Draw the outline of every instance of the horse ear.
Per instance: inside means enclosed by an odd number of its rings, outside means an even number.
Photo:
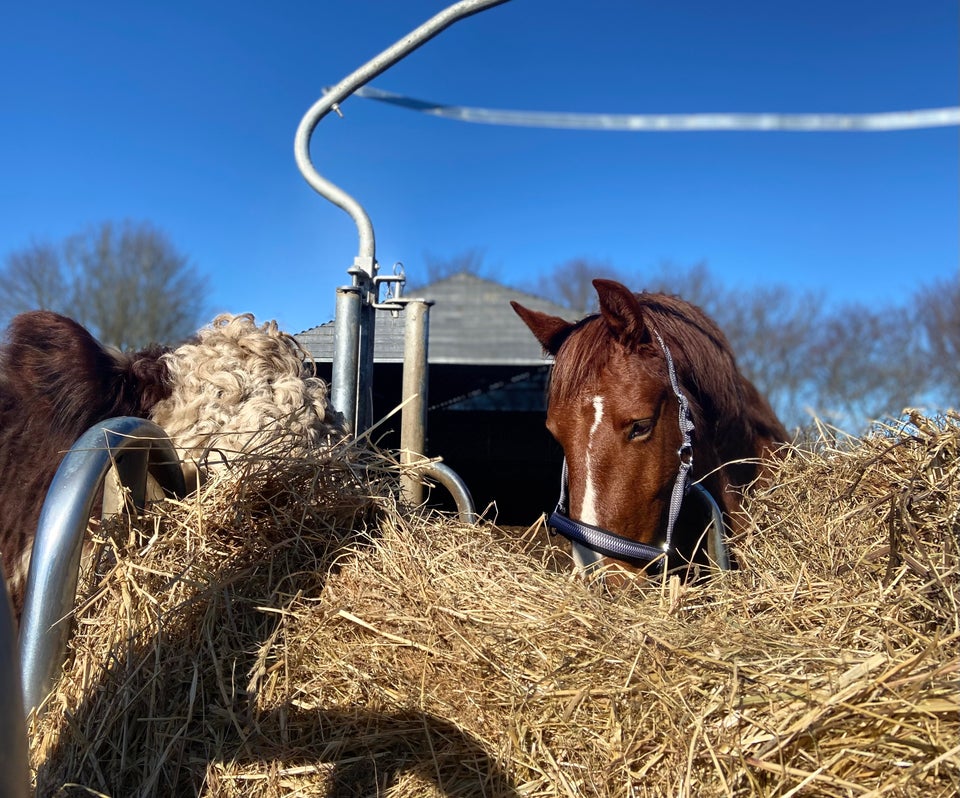
[[[529,309],[512,300],[511,306],[529,328],[546,352],[552,355],[556,355],[560,347],[575,325],[559,317],[551,316],[545,313]]]
[[[601,314],[615,336],[619,340],[628,339],[636,343],[648,343],[651,337],[643,318],[642,309],[635,295],[626,287],[619,282],[603,279],[596,279],[592,281],[598,295]]]

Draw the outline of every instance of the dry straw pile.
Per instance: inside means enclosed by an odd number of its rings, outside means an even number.
[[[901,430],[885,429],[853,443],[827,442],[788,453],[775,487],[752,502],[753,531],[735,545],[742,568],[699,585],[635,585],[613,594],[575,579],[563,557],[542,546],[534,528],[526,536],[404,513],[393,500],[396,467],[379,456],[339,449],[315,460],[251,459],[236,473],[180,504],[166,503],[132,527],[113,529],[110,556],[77,614],[77,631],[62,681],[30,733],[38,795],[201,796],[954,796],[960,791],[958,616],[960,505],[960,418],[915,418]]]

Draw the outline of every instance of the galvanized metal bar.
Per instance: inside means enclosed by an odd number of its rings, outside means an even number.
[[[400,457],[402,464],[408,465],[424,458],[426,450],[428,370],[429,312],[433,302],[423,299],[410,299],[405,301],[404,316],[404,357],[403,364]],[[420,476],[407,470],[402,474],[401,487],[405,500],[416,507],[424,502],[424,486]]]
[[[96,425],[85,433],[64,457],[56,473],[43,506],[34,542],[20,627],[20,665],[23,684],[23,704],[27,712],[39,706],[53,685],[63,661],[70,624],[69,618],[75,603],[82,545],[97,491],[111,467],[116,465],[118,475],[133,484],[142,503],[145,474],[140,473],[145,466],[163,489],[175,495],[185,495],[184,479],[175,449],[163,430],[153,422],[131,417],[119,417]]]
[[[331,404],[336,411],[342,414],[350,430],[359,435],[373,423],[372,394],[372,384],[374,361],[375,309],[373,305],[364,301],[362,289],[355,286],[337,288],[334,328],[334,347],[331,386]]]
[[[455,471],[445,464],[440,462],[429,462],[421,469],[425,475],[434,479],[449,491],[453,498],[458,509],[460,520],[467,524],[476,524],[478,520],[472,496],[467,486]]]
[[[28,798],[30,784],[28,758],[28,747],[20,670],[17,654],[15,626],[5,580],[0,570],[0,651],[0,748],[4,753],[5,764],[0,769],[0,795],[12,798]]]
[[[711,494],[700,483],[694,483],[691,487],[691,491],[709,510],[711,519],[707,535],[707,554],[712,564],[720,570],[731,570],[731,563],[722,513],[717,503]]]
[[[104,485],[101,518],[108,518],[119,514],[129,507],[141,510],[145,505],[150,452],[147,448],[127,449],[114,460],[113,467],[115,479],[106,481]]]
[[[332,366],[331,393],[331,404],[336,411],[342,414],[350,430],[357,432],[357,402],[360,342],[360,310],[362,301],[359,290],[353,287],[342,287],[337,289],[335,309],[334,334],[334,346]]]
[[[373,227],[368,214],[354,198],[318,173],[312,162],[309,149],[310,139],[317,125],[331,110],[338,110],[338,104],[359,88],[383,72],[457,21],[494,6],[502,4],[509,0],[462,0],[437,14],[349,75],[329,90],[307,111],[296,131],[294,146],[295,159],[301,173],[314,190],[350,215],[357,227],[359,239],[358,263],[372,276],[375,259],[375,241]]]

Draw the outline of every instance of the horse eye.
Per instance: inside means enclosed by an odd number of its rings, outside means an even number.
[[[642,439],[648,437],[652,432],[654,425],[653,419],[633,420],[628,433],[628,440]]]

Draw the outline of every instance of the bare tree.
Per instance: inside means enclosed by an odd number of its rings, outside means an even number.
[[[597,310],[597,296],[591,281],[597,278],[613,279],[629,284],[624,274],[605,261],[596,261],[585,258],[575,258],[563,263],[549,274],[540,276],[527,290],[570,309],[578,316],[584,316]]]
[[[769,399],[787,427],[803,428],[816,417],[850,432],[859,432],[873,420],[895,417],[910,404],[936,408],[957,406],[960,384],[960,286],[945,281],[919,290],[911,306],[853,303],[830,305],[822,292],[798,291],[782,285],[759,286],[746,291],[729,288],[702,263],[687,267],[666,263],[651,271],[628,273],[584,260],[566,262],[552,274],[541,278],[539,293],[571,307],[586,304],[581,297],[595,295],[590,282],[594,277],[614,275],[631,288],[676,294],[702,308],[724,331],[743,371]]]
[[[944,278],[919,289],[914,297],[912,325],[921,335],[920,358],[928,378],[930,401],[942,410],[948,407],[960,409],[960,279],[954,280]]]
[[[861,303],[845,303],[833,309],[818,328],[810,332],[814,343],[809,351],[805,379],[815,397],[813,408],[817,415],[852,432],[860,431],[856,427],[874,420],[897,418],[908,405],[917,404],[925,391],[926,370],[918,355],[917,331],[910,323],[909,309],[901,306],[871,306]]]
[[[485,261],[485,252],[483,248],[473,247],[451,257],[443,258],[428,252],[424,254],[425,273],[423,279],[419,279],[414,275],[408,274],[408,285],[412,288],[417,288],[462,273],[466,273],[476,276],[494,279],[496,270],[490,267]]]
[[[637,291],[644,290],[678,295],[687,301],[699,307],[719,322],[724,315],[730,289],[713,274],[705,262],[699,262],[689,266],[684,266],[668,261],[663,261],[653,269],[638,271],[630,275],[628,284]]]
[[[53,244],[33,241],[26,249],[9,255],[4,268],[0,272],[0,319],[5,321],[23,310],[31,308],[60,309],[69,293],[59,252]]]
[[[200,324],[208,288],[206,280],[172,244],[166,236],[149,224],[128,222],[118,225],[107,222],[87,232],[70,237],[60,245],[34,243],[24,250],[10,254],[0,272],[0,320],[6,321],[18,312],[36,308],[50,309],[70,316],[86,326],[103,342],[122,348],[138,348],[153,342],[177,342],[194,332]]]

